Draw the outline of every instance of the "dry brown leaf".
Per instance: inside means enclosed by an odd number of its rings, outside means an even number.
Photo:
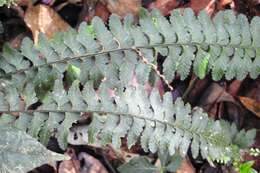
[[[260,118],[260,102],[257,101],[247,97],[239,97],[239,99],[244,106],[249,110],[255,114],[256,116]]]
[[[196,173],[196,171],[191,163],[188,158],[184,159],[183,159],[180,167],[177,171],[177,173]]]
[[[198,100],[198,99],[202,93],[204,93],[207,88],[207,87],[209,83],[210,82],[208,78],[206,78],[202,80],[197,80],[197,81],[194,86],[194,87],[190,92],[188,95],[187,99],[191,105],[194,105]]]
[[[244,81],[237,80],[236,80],[232,81],[233,82],[229,85],[228,90],[228,94],[229,92],[232,96],[236,96],[240,89],[243,82]]]
[[[253,99],[259,102],[260,102],[260,78],[257,78],[257,79],[252,82],[252,84],[250,81],[250,84],[248,84],[245,91],[246,91],[245,94],[245,96]]]
[[[163,15],[169,15],[171,11],[177,7],[178,7],[179,3],[177,0],[156,0],[156,1],[150,4],[149,7],[150,9],[155,8],[159,9]]]
[[[51,38],[56,32],[61,31],[66,31],[70,28],[69,24],[68,24],[50,7],[45,5],[39,4],[40,5],[33,6],[29,6],[25,14],[24,20],[27,26],[31,29],[34,39],[35,43],[39,42],[38,41],[38,36],[40,32],[44,33],[48,38]]]
[[[23,38],[27,36],[26,33],[23,33],[19,34],[15,37],[9,41],[9,43],[11,46],[11,47],[16,49],[20,48]]]
[[[73,150],[75,149],[69,148],[66,153],[72,158],[70,160],[66,160],[61,162],[58,169],[58,173],[78,173],[80,169],[80,164],[79,159],[78,161],[75,151]]]
[[[235,8],[234,0],[219,0],[217,4],[217,9],[220,10],[225,10],[229,5],[229,8],[235,11],[236,11]]]
[[[200,97],[199,106],[201,107],[207,112],[208,112],[210,116],[216,118],[217,114],[217,113],[221,114],[221,107],[218,106],[218,103],[225,102],[229,102],[234,104],[235,105],[239,105],[232,95],[227,92],[225,88],[216,83],[212,83],[204,92],[201,98]]]
[[[214,13],[215,9],[215,4],[216,0],[191,0],[191,2],[190,6],[195,12],[196,13],[197,13],[202,10],[206,10],[209,15],[212,15]]]
[[[77,171],[72,160],[65,160],[67,161],[62,161],[60,164],[58,171],[58,173],[78,173],[78,169]]]
[[[220,0],[220,4],[221,6],[225,6],[232,3],[234,1],[232,0]]]
[[[131,13],[135,15],[137,15],[141,6],[141,0],[105,0],[108,9],[111,13],[115,13],[122,17],[124,17],[126,14]]]
[[[79,19],[78,24],[79,24],[83,21],[85,21],[90,22],[94,16],[98,16],[99,17],[106,23],[109,17],[110,13],[108,10],[106,5],[99,1],[97,2],[89,0],[88,0],[84,3],[83,8],[79,15]]]
[[[86,153],[82,152],[79,155],[79,160],[84,162],[80,162],[85,164],[82,166],[84,167],[82,167],[80,172],[83,173],[108,173],[108,172],[104,166],[100,163],[100,161],[96,159],[92,156]]]
[[[206,110],[207,110],[206,107],[211,105],[215,103],[224,102],[222,101],[230,102],[236,104],[237,104],[235,99],[234,99],[232,95],[227,92],[226,92],[225,88],[221,87],[220,85],[216,83],[212,83],[205,91],[202,96],[200,100],[199,105],[205,109]]]
[[[84,17],[85,19],[83,20],[87,21],[91,21],[94,16],[98,16],[99,17],[105,22],[107,22],[107,21],[109,17],[110,13],[105,5],[100,2],[98,3],[97,4],[95,8],[96,9],[90,12],[88,9],[87,12],[88,14]]]
[[[119,150],[115,150],[112,146],[108,145],[102,154],[108,159],[108,161],[119,160],[123,162],[128,162],[135,157],[139,156],[139,154],[137,153],[132,153],[131,151],[127,151],[127,148],[126,150],[123,148]]]
[[[105,22],[108,20],[110,13],[107,8],[106,6],[101,3],[98,3],[95,8],[95,12],[93,17],[92,18],[95,16],[98,16]],[[87,20],[87,21],[91,21],[89,20],[91,19]]]

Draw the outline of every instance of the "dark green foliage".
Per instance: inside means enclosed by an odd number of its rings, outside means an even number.
[[[34,138],[27,134],[23,131],[18,130],[18,129],[7,126],[0,126],[0,137],[1,135],[0,144],[0,173],[24,173],[29,171],[44,164],[55,161],[69,159],[69,157],[59,154],[52,152],[48,150]]]

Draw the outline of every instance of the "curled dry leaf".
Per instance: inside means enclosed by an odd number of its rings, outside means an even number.
[[[123,17],[127,14],[131,13],[135,15],[137,15],[141,6],[141,0],[105,0],[108,9],[111,13],[115,13],[122,17]]]
[[[212,116],[215,117],[216,113],[220,111],[216,110],[218,109],[217,103],[224,102],[229,102],[235,104],[233,105],[238,105],[238,104],[232,95],[227,92],[226,92],[225,88],[216,83],[212,83],[205,91],[202,96],[199,102],[199,105]]]
[[[196,171],[192,164],[191,163],[188,158],[184,159],[183,159],[180,167],[177,171],[177,173],[196,173]]]
[[[179,1],[175,0],[156,0],[156,1],[150,4],[149,7],[150,9],[155,8],[159,9],[163,15],[169,15],[172,10],[176,8],[179,4]]]
[[[234,8],[235,8],[234,0],[220,0],[217,5],[217,9],[219,10],[223,10],[227,8],[227,6],[231,7],[229,8],[235,10]]]
[[[195,85],[193,89],[192,89],[188,95],[187,99],[191,104],[195,104],[202,93],[204,93],[205,89],[207,89],[207,85],[208,86],[210,81],[208,80],[210,79],[206,78],[202,80],[198,80]]]
[[[225,6],[232,3],[234,1],[232,0],[220,0],[220,4],[221,6]]]
[[[80,13],[79,16],[78,24],[79,26],[82,21],[92,22],[91,21],[94,16],[98,16],[99,17],[105,22],[107,22],[109,17],[110,13],[107,8],[105,4],[98,0],[84,0],[83,3],[83,8]]]
[[[96,6],[95,8],[94,15],[91,16],[91,14],[86,17],[86,21],[91,21],[91,20],[94,16],[98,16],[103,19],[104,22],[108,21],[109,16],[110,14],[106,6],[99,2]]]
[[[75,152],[74,149],[70,148],[69,148],[66,153],[70,156],[71,159],[70,160],[66,160],[61,162],[58,169],[58,173],[78,173],[80,169],[80,161],[78,160]]]
[[[239,99],[244,106],[249,110],[255,114],[256,116],[260,118],[260,102],[257,101],[247,97],[239,97]]]
[[[48,38],[51,38],[56,32],[61,31],[66,31],[70,28],[69,24],[68,24],[50,7],[45,5],[39,4],[40,5],[33,6],[29,6],[25,14],[24,20],[27,26],[31,29],[34,39],[35,43],[39,42],[38,41],[38,36],[40,32],[44,33]]]
[[[81,169],[80,173],[108,173],[108,172],[105,167],[101,164],[99,160],[98,160],[92,156],[86,153],[82,152],[79,155],[79,161],[80,159],[81,163],[84,163],[83,167]]]
[[[213,14],[215,10],[216,0],[200,0],[198,3],[198,0],[191,0],[191,2],[190,7],[197,13],[202,10],[206,10],[209,15],[212,15]]]
[[[237,80],[236,80],[232,81],[233,82],[229,85],[228,89],[228,91],[232,96],[236,96],[240,89],[243,81]]]
[[[11,47],[16,49],[20,48],[23,38],[27,36],[25,33],[20,33],[22,34],[19,34],[15,37],[9,41],[9,43]]]
[[[260,89],[260,78],[257,79],[247,87],[247,93],[246,91],[245,96],[253,99],[258,101],[259,103],[260,101],[260,91],[259,93]]]

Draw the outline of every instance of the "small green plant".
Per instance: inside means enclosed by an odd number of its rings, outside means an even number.
[[[252,167],[254,163],[254,161],[248,161],[243,163],[236,162],[238,163],[233,164],[236,170],[240,173],[256,173],[258,172],[254,169]]]

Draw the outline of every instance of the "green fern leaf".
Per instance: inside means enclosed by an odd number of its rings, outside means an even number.
[[[158,168],[151,163],[150,162],[148,158],[143,156],[144,157],[137,157],[130,160],[131,161],[123,165],[121,165],[118,169],[118,171],[121,173],[131,173],[135,172],[142,173],[154,173],[158,171]]]
[[[162,151],[168,151],[172,155],[178,152],[183,156],[185,156],[190,145],[191,145],[193,156],[197,157],[200,151],[201,155],[206,159],[211,160],[219,160],[225,156],[232,157],[232,146],[244,147],[251,144],[254,136],[253,130],[248,132],[242,131],[238,133],[234,127],[223,121],[215,121],[211,119],[198,108],[192,109],[188,103],[186,106],[180,98],[173,105],[171,93],[166,93],[162,99],[159,93],[155,88],[149,95],[141,86],[137,88],[130,87],[122,88],[110,88],[108,84],[104,82],[98,87],[98,94],[93,88],[93,82],[87,82],[81,91],[79,81],[75,80],[68,90],[68,92],[64,89],[62,80],[55,80],[55,85],[52,92],[49,92],[48,98],[35,110],[29,110],[26,107],[0,111],[5,113],[20,112],[19,118],[13,122],[17,128],[27,131],[33,136],[46,144],[48,143],[48,137],[53,136],[57,136],[60,147],[65,149],[67,145],[67,140],[74,144],[74,136],[78,136],[78,140],[82,141],[95,142],[96,139],[100,138],[102,144],[112,143],[114,147],[119,148],[123,137],[127,137],[127,141],[129,148],[133,145],[140,139],[141,145],[144,150],[153,152]],[[78,131],[70,131],[72,125],[81,119],[81,114],[85,112],[93,113],[93,119],[91,124]],[[243,145],[239,144],[239,139],[246,136],[249,141]],[[5,104],[9,105],[17,101],[10,99],[4,99]],[[10,124],[12,119],[6,119],[4,115],[2,123]],[[80,139],[80,134],[84,134],[85,139]],[[232,139],[237,139],[237,144],[232,142]],[[9,91],[3,91],[3,94],[10,94]],[[20,103],[22,98],[16,96]],[[67,139],[68,135],[73,138]],[[50,123],[53,118],[55,121]],[[15,87],[12,92],[15,93]],[[236,137],[236,133],[240,134]]]
[[[260,75],[259,41],[258,36],[260,17],[254,17],[250,23],[245,16],[241,14],[236,16],[229,10],[217,13],[215,17],[211,20],[204,11],[200,12],[196,17],[191,9],[185,9],[183,13],[179,10],[173,10],[169,21],[156,10],[149,13],[144,9],[138,25],[134,24],[132,15],[127,16],[123,23],[117,15],[111,15],[109,22],[109,31],[100,18],[95,17],[90,26],[83,22],[80,26],[78,31],[72,30],[65,33],[59,33],[55,35],[53,39],[49,40],[42,34],[40,34],[38,45],[34,46],[31,40],[27,38],[24,39],[21,46],[21,51],[14,50],[7,45],[4,46],[2,55],[0,57],[0,78],[8,79],[12,83],[16,83],[19,91],[25,93],[27,83],[31,82],[30,89],[35,90],[41,86],[46,85],[44,79],[51,78],[56,79],[62,77],[64,72],[69,70],[72,66],[79,69],[76,77],[80,82],[84,84],[89,80],[94,80],[96,86],[100,83],[103,78],[109,81],[111,86],[115,86],[121,83],[127,85],[135,74],[140,83],[145,84],[149,79],[150,74],[152,71],[150,66],[145,65],[134,49],[140,50],[147,61],[156,65],[158,53],[166,57],[163,63],[163,74],[169,82],[173,80],[177,73],[183,81],[187,78],[192,70],[198,77],[202,78],[211,71],[214,80],[220,80],[224,76],[229,80],[236,78],[242,81],[249,73],[251,78],[256,78]],[[209,55],[209,60],[205,60],[205,55]]]
[[[0,7],[4,6],[5,5],[9,6],[8,7],[16,1],[14,0],[0,0]]]
[[[31,170],[44,164],[49,163],[60,160],[64,160],[69,159],[67,156],[52,152],[48,150],[41,144],[35,139],[30,136],[23,131],[21,131],[13,127],[7,126],[1,126],[0,129],[1,140],[0,141],[1,150],[0,151],[1,155],[0,160],[0,171],[8,173],[22,173],[27,172]]]

